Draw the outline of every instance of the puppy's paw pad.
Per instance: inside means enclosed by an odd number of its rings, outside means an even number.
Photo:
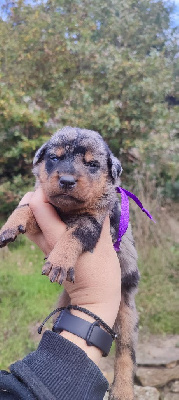
[[[122,400],[122,398],[117,396],[117,398],[115,395],[111,394],[109,394],[109,400]]]
[[[18,229],[19,233],[20,233],[24,234],[26,231],[25,227],[22,225],[18,225]]]
[[[57,282],[61,285],[67,278],[67,269],[63,267],[58,266],[54,266],[52,263],[51,266],[52,266],[51,269],[50,268],[49,262],[44,265],[49,264],[46,267],[47,272],[46,275],[48,274],[49,276],[50,281],[53,282]],[[49,268],[50,270],[49,273],[48,272]]]
[[[109,400],[121,400],[121,398],[112,396],[109,396]]]
[[[67,276],[66,280],[70,282],[73,282],[74,284],[75,278],[75,272],[73,267],[72,267],[70,268],[69,268],[67,272]]]
[[[4,247],[5,246],[9,243],[14,241],[16,238],[18,233],[17,229],[8,229],[4,231],[0,234],[0,247]]]
[[[109,399],[107,400],[121,400],[125,399],[130,400],[134,400],[134,398],[132,394],[130,395],[127,393],[122,393],[121,395],[121,388],[118,392],[118,389],[116,392],[116,389],[114,394],[113,390],[110,390],[109,393]],[[119,395],[116,393],[120,393],[120,395]]]
[[[57,266],[53,265],[50,261],[47,261],[43,267],[42,270],[42,275],[48,275],[51,282],[58,282],[60,285],[66,280],[74,283],[75,277],[75,275],[74,268],[70,267],[71,268],[60,267],[62,266]]]
[[[54,282],[58,282],[61,272],[61,267],[55,267],[53,266],[49,275],[49,278],[52,283]]]
[[[50,272],[52,268],[52,263],[48,261],[44,264],[44,265],[42,269],[42,275],[49,275]]]
[[[65,281],[67,277],[67,269],[63,267],[60,267],[60,271],[59,275],[56,280],[60,285],[64,282],[62,281]]]

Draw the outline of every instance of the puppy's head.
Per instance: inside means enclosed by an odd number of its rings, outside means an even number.
[[[108,195],[110,185],[116,186],[120,174],[122,169],[119,161],[112,153],[100,135],[96,132],[77,128],[66,127],[55,133],[48,142],[47,142],[36,152],[33,163],[34,167],[34,173],[37,177],[50,203],[64,211],[71,211],[90,207],[98,203]]]

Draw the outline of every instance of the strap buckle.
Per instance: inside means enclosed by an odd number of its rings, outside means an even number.
[[[95,326],[96,326],[100,327],[99,323],[96,321],[92,323],[91,324],[87,333],[86,340],[86,342],[88,346],[92,346],[93,345],[90,341],[90,338],[93,332]]]

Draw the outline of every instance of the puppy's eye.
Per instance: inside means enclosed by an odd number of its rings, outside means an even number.
[[[58,157],[54,154],[50,154],[49,157],[50,159],[54,161],[58,161]]]
[[[93,161],[85,162],[86,165],[92,168],[95,168],[96,169],[100,167],[100,165],[98,161],[94,160]]]
[[[97,161],[93,161],[89,162],[90,167],[95,167],[96,168],[97,167],[98,169],[99,165],[99,162]]]

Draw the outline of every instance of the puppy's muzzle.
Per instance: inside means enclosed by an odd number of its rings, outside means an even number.
[[[75,187],[76,183],[76,181],[72,175],[64,175],[66,176],[61,176],[59,180],[59,184],[62,189],[67,189],[65,190],[73,189]]]

